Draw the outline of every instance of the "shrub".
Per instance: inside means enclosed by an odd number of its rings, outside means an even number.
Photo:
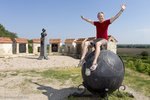
[[[143,71],[149,75],[150,75],[150,64],[144,64],[145,66],[145,71]]]
[[[141,59],[137,59],[135,62],[135,66],[136,70],[140,72],[144,72],[145,68],[146,69]]]
[[[136,56],[128,56],[122,57],[123,59],[123,63],[124,61],[125,66],[136,71],[150,75],[150,58],[146,59],[142,59],[142,56],[140,55]],[[150,57],[149,55],[148,57]]]
[[[143,53],[142,51],[140,55],[143,56],[148,56],[149,55],[147,51],[143,51]]]
[[[148,53],[147,51],[143,51],[143,53],[142,51],[140,55],[142,56],[142,59],[148,59],[149,54]]]
[[[133,61],[128,61],[127,63],[127,67],[128,67],[135,70],[136,69]]]
[[[33,53],[33,49],[31,44],[29,44],[28,47],[28,51],[29,53]]]

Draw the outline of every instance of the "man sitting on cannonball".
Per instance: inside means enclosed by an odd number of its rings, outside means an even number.
[[[98,57],[100,53],[100,46],[106,43],[107,43],[108,37],[108,26],[112,23],[121,15],[124,10],[125,10],[126,6],[124,3],[121,7],[121,10],[113,17],[107,20],[104,19],[104,14],[103,12],[99,12],[97,15],[97,17],[99,21],[93,21],[82,16],[80,17],[84,20],[96,26],[96,39],[95,39],[91,41],[86,41],[83,45],[83,49],[81,59],[78,66],[82,66],[85,62],[85,58],[84,60],[86,54],[88,50],[88,46],[95,45],[95,54],[93,62],[91,67],[90,68],[91,71],[94,71],[97,67],[98,66],[97,61]]]

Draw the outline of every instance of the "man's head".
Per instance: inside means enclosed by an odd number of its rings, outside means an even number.
[[[45,32],[46,31],[43,27],[42,31]]]
[[[101,23],[102,22],[104,21],[104,13],[103,12],[99,12],[97,15],[97,17]]]

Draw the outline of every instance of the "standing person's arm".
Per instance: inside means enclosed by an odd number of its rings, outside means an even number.
[[[94,22],[93,21],[82,16],[80,17],[87,22],[88,22],[94,25]]]
[[[126,5],[124,3],[121,7],[121,9],[115,16],[110,19],[110,23],[113,23],[122,13],[126,8]]]

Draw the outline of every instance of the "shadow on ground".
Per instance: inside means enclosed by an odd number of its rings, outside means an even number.
[[[33,83],[37,85],[38,85],[37,89],[43,91],[42,94],[45,94],[43,95],[47,96],[48,100],[98,100],[98,98],[94,96],[89,94],[86,96],[85,95],[82,97],[83,96],[79,97],[71,97],[73,96],[69,97],[67,97],[74,93],[77,92],[75,93],[79,93],[78,89],[74,87],[65,88],[61,89],[55,89],[49,86],[45,86],[38,83]]]

